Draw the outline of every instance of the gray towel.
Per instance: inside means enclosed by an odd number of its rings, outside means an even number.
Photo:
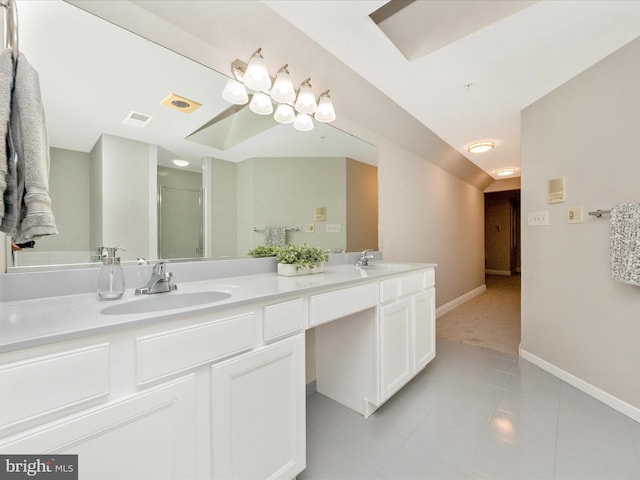
[[[265,227],[265,246],[285,246],[286,242],[286,227],[278,225],[270,225]]]
[[[16,231],[16,243],[23,243],[37,237],[58,233],[52,211],[48,189],[49,177],[49,145],[44,113],[41,99],[38,73],[28,62],[23,54],[19,54],[17,61],[11,111],[11,127],[12,142],[17,159],[17,193],[19,216]]]
[[[5,215],[5,210],[11,209],[11,206],[5,207],[5,193],[6,191],[9,202],[15,190],[11,188],[7,193],[7,188],[9,183],[15,184],[15,178],[11,178],[15,173],[10,162],[11,156],[9,145],[9,124],[11,105],[11,91],[13,84],[13,58],[11,49],[6,49],[0,53],[0,151],[0,230],[12,235],[12,231],[7,232],[3,227]]]
[[[611,214],[610,241],[610,254],[611,274],[613,279],[622,282],[640,286],[640,203],[634,202],[617,205],[612,209]]]

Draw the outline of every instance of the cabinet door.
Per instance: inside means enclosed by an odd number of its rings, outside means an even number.
[[[39,454],[57,453],[78,455],[78,467],[81,479],[187,479],[196,478],[196,443],[195,394],[194,379],[190,376],[172,383],[99,408],[95,408],[34,429],[24,434],[0,442],[0,452],[21,454],[27,452]]]
[[[432,288],[418,294],[414,298],[414,373],[417,373],[425,367],[435,356],[435,288]]]
[[[213,464],[214,478],[227,480],[236,479],[292,479],[305,468],[306,443],[305,412],[305,376],[304,335],[302,334],[223,363],[212,366],[212,392]]]
[[[411,343],[412,330],[411,313],[411,299],[405,299],[380,309],[380,333],[381,397],[382,401],[386,400],[408,382],[413,377],[413,363],[411,357],[412,348]]]

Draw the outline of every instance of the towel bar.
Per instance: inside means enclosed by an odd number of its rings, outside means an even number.
[[[601,215],[609,215],[611,212],[611,210],[603,210],[599,209],[597,210],[588,212],[588,215],[595,216],[599,218],[603,216]]]

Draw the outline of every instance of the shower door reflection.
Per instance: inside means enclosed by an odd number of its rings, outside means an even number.
[[[195,189],[160,185],[158,198],[159,208],[158,222],[159,236],[159,242],[158,246],[159,258],[164,259],[203,257],[203,216],[202,189]]]

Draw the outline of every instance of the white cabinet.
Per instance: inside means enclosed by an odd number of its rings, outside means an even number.
[[[414,314],[413,327],[414,331],[413,356],[413,372],[417,373],[425,367],[435,356],[435,288],[430,288],[414,296],[413,302]]]
[[[211,371],[213,477],[217,479],[292,479],[305,468],[306,435],[305,422],[305,374],[304,335],[300,334],[272,345],[212,366]]]
[[[195,389],[193,376],[189,376],[116,402],[108,403],[39,427],[7,441],[0,441],[0,453],[39,453],[78,454],[79,470],[82,479],[196,479],[196,443]]]
[[[381,401],[386,401],[412,378],[414,365],[412,351],[413,333],[412,307],[410,299],[405,299],[380,308],[379,320],[380,370]]]

